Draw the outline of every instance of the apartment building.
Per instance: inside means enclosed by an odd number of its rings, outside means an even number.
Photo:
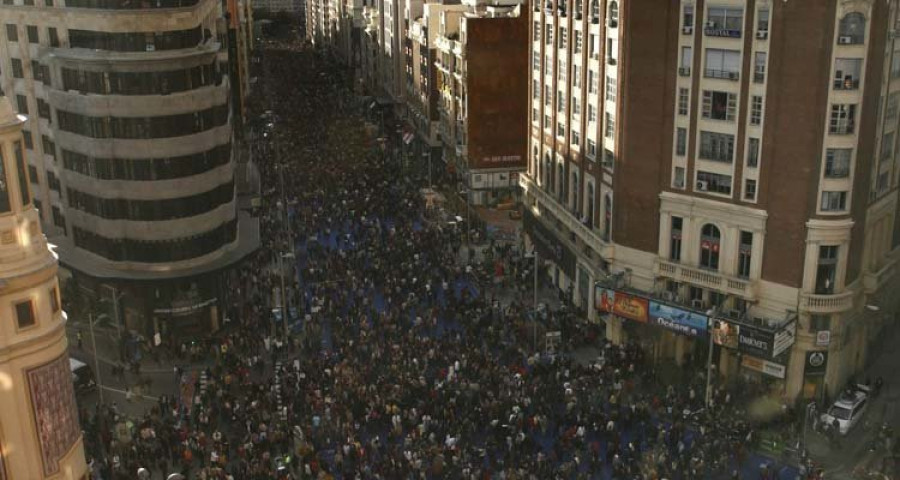
[[[527,95],[526,77],[512,73],[527,70],[528,34],[527,17],[519,0],[501,1],[490,3],[468,0],[453,8],[447,7],[439,12],[435,66],[437,70],[435,87],[439,93],[439,136],[444,145],[444,162],[457,177],[468,196],[468,203],[472,205],[493,205],[517,198],[517,175],[525,169],[527,138],[527,108],[523,100]]]
[[[2,90],[13,100],[19,112],[29,116],[22,132],[35,205],[63,266],[75,275],[80,286],[108,297],[111,315],[123,326],[149,336],[185,330],[199,332],[217,329],[225,308],[225,272],[258,245],[258,223],[238,210],[235,183],[234,107],[230,63],[227,46],[229,36],[223,3],[212,0],[162,0],[135,4],[119,0],[13,1],[0,5]]]
[[[590,316],[606,322],[607,335],[615,341],[633,340],[645,343],[659,360],[705,363],[710,341],[714,344],[712,362],[720,375],[763,382],[790,398],[833,393],[863,368],[882,329],[893,325],[898,307],[897,259],[899,242],[896,137],[900,96],[900,45],[897,38],[898,2],[826,0],[822,2],[718,0],[712,1],[588,2],[571,1],[545,5],[532,13],[532,147],[529,174],[521,179],[538,248],[554,261],[563,288],[573,285],[575,299],[595,307]],[[573,76],[578,61],[562,58],[561,41],[574,50],[572,31],[596,29],[606,67],[593,86],[583,68],[567,83],[572,92],[579,81],[605,96],[597,110],[599,133],[590,127],[572,142],[574,118],[560,126],[560,114],[587,109],[559,83],[561,69]],[[569,146],[587,141],[593,133],[604,140],[592,158]],[[590,48],[595,42],[589,37],[579,40]]]
[[[408,7],[405,21],[409,23],[405,44],[405,63],[407,122],[408,129],[416,135],[409,140],[410,157],[428,162],[430,180],[433,181],[446,171],[446,166],[443,162],[442,143],[438,136],[439,115],[438,108],[438,92],[435,86],[437,80],[435,63],[437,50],[435,44],[439,29],[441,12],[457,6],[435,3],[419,4],[422,11],[413,11]]]

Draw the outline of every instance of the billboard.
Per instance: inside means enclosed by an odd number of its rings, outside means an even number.
[[[643,298],[617,291],[615,294],[613,302],[613,313],[618,316],[646,324],[648,317],[648,301]]]
[[[680,308],[664,304],[654,301],[649,301],[649,315],[652,323],[679,334],[695,337],[706,337],[708,330],[708,317],[704,315]]]
[[[615,290],[597,285],[595,288],[595,309],[601,312],[608,313],[613,313],[613,307],[615,296]]]

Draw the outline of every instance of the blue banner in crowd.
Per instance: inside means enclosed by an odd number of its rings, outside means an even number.
[[[705,338],[708,333],[708,318],[707,316],[657,302],[651,300],[649,303],[649,322],[660,326],[679,334],[695,337]]]

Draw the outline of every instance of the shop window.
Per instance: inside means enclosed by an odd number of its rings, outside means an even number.
[[[15,309],[17,318],[17,325],[20,329],[29,327],[35,325],[36,319],[32,301],[30,300],[26,300],[15,305]]]

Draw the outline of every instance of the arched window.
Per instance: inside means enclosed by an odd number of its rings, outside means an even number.
[[[591,23],[599,23],[600,13],[600,7],[599,0],[591,0]]]
[[[858,12],[847,13],[840,21],[838,41],[839,44],[862,44],[864,41],[866,25],[866,20],[863,14]]]
[[[538,148],[534,146],[533,150],[532,163],[531,161],[532,168],[531,177],[536,181],[539,177],[539,160],[540,158]]]
[[[589,228],[593,228],[594,220],[594,214],[595,192],[593,183],[588,183],[587,188],[587,195],[586,218],[586,224]]]
[[[603,232],[602,236],[604,241],[610,241],[611,236],[612,218],[612,198],[610,194],[606,194],[604,198],[604,211]]]
[[[581,20],[583,13],[583,0],[575,0],[574,5],[574,16],[576,20]]]
[[[557,192],[556,192],[561,203],[564,203],[565,199],[565,193],[566,189],[564,167],[562,163],[557,163],[557,178],[556,176],[557,183]]]
[[[720,230],[714,225],[710,224],[706,224],[701,228],[700,257],[700,266],[706,268],[718,271],[721,237]]]
[[[618,20],[619,14],[617,1],[614,0],[609,3],[608,20],[608,26],[611,28],[616,28],[618,25]]]
[[[577,171],[572,171],[571,176],[571,187],[570,187],[572,194],[572,209],[577,212],[580,212],[581,209],[579,203],[579,177]]]

